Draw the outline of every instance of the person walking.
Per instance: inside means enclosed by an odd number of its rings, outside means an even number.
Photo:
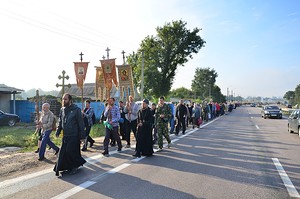
[[[184,105],[183,100],[180,100],[180,101],[176,108],[176,114],[177,122],[175,130],[175,135],[178,135],[181,128],[182,128],[182,134],[185,134],[186,128],[186,120],[188,112],[187,107]]]
[[[124,111],[125,115],[126,141],[127,143],[126,148],[130,148],[130,138],[131,130],[133,133],[136,140],[137,121],[137,120],[138,115],[137,114],[139,110],[139,106],[135,103],[133,96],[129,96],[129,100],[126,104]]]
[[[37,125],[37,129],[41,129],[41,133],[42,137],[41,144],[39,151],[39,156],[38,160],[41,161],[45,159],[44,155],[45,155],[46,146],[49,145],[54,151],[55,149],[55,155],[57,155],[59,151],[59,147],[58,147],[51,141],[50,136],[51,133],[53,129],[52,129],[55,115],[50,111],[50,104],[48,103],[44,103],[42,106],[42,112],[41,117]]]
[[[152,156],[154,152],[153,151],[153,145],[152,140],[153,142],[152,133],[152,114],[150,108],[148,107],[149,103],[149,100],[145,99],[144,98],[142,105],[142,106],[138,113],[137,126],[137,133],[136,135],[137,139],[136,148],[136,152],[133,156],[137,157],[141,157],[141,155],[146,156]]]
[[[93,120],[92,118],[94,114],[94,110],[93,109],[90,105],[90,100],[86,100],[85,103],[85,107],[83,111],[82,111],[84,123],[85,133],[86,137],[82,148],[82,151],[86,151],[88,146],[88,143],[90,143],[90,147],[92,147],[95,142],[96,141],[92,138],[91,138],[89,134],[90,134],[91,128],[93,124]]]
[[[120,114],[122,119],[120,119],[124,122],[120,122],[119,120],[120,130],[120,134],[122,138],[122,140],[126,140],[125,131],[125,123],[124,125],[125,118],[124,107],[125,109],[124,103],[125,102],[121,101],[119,103]]]
[[[118,147],[118,151],[121,151],[122,147],[121,140],[118,132],[120,116],[120,112],[119,107],[114,104],[115,103],[115,99],[113,98],[109,98],[108,103],[108,105],[105,110],[104,115],[107,119],[106,118],[106,122],[104,122],[105,126],[105,136],[103,144],[104,148],[104,152],[102,154],[107,157],[109,156],[108,146],[109,146],[110,137],[113,136],[114,140],[116,140]]]
[[[158,137],[158,145],[159,149],[162,149],[163,147],[163,136],[164,136],[168,143],[168,148],[170,147],[171,141],[169,136],[168,127],[169,120],[172,114],[169,106],[164,102],[165,98],[163,96],[159,98],[159,103],[156,110],[155,117],[155,125],[157,129]]]
[[[152,129],[153,137],[152,135],[153,139],[153,146],[157,141],[157,129],[155,125],[155,120],[156,104],[154,103],[152,103],[150,111],[151,111],[152,118],[151,119]]]
[[[68,171],[69,174],[73,174],[77,173],[79,167],[83,165],[86,161],[82,157],[80,151],[80,140],[83,140],[85,137],[84,127],[82,114],[81,109],[72,102],[72,97],[69,93],[65,93],[62,99],[63,103],[63,107],[61,108],[60,113],[58,120],[58,126],[56,132],[56,137],[60,137],[59,136],[63,130],[62,144],[59,152],[58,159],[55,165],[54,170],[57,176],[59,175],[59,171]]]

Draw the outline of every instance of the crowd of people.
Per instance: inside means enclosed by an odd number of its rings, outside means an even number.
[[[125,148],[131,148],[131,131],[136,142],[135,149],[133,156],[138,158],[142,156],[152,156],[154,152],[153,149],[156,143],[159,151],[163,149],[163,140],[167,140],[167,148],[171,146],[170,134],[178,135],[180,131],[185,134],[187,126],[192,124],[192,128],[198,127],[199,128],[203,121],[207,121],[223,114],[227,111],[229,106],[224,103],[204,102],[202,104],[196,103],[185,104],[182,99],[176,104],[166,103],[164,96],[160,97],[157,106],[154,102],[150,105],[149,99],[144,99],[140,107],[130,95],[127,102],[120,101],[117,105],[114,98],[109,98],[105,105],[105,109],[101,114],[100,122],[104,124],[105,130],[103,145],[103,156],[109,157],[109,145],[116,146],[118,152],[122,152],[122,139],[126,142]],[[55,151],[55,155],[58,155],[54,169],[55,173],[58,177],[60,171],[65,171],[71,174],[75,174],[80,166],[86,162],[81,155],[81,151],[86,151],[88,147],[92,147],[95,141],[89,134],[94,121],[94,110],[91,108],[89,99],[85,101],[85,108],[82,110],[73,103],[71,94],[66,93],[63,97],[63,106],[60,111],[58,119],[58,125],[55,131],[57,137],[62,136],[62,143],[60,148],[55,145],[50,139],[54,114],[49,110],[50,106],[48,103],[43,104],[42,109],[42,115],[37,124],[37,129],[41,130],[41,142],[39,149],[39,160],[43,160],[47,143]]]

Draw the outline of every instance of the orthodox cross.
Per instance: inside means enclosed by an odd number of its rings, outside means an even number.
[[[65,79],[68,80],[69,78],[69,77],[67,74],[65,77],[65,73],[66,73],[63,69],[62,73],[62,77],[60,74],[58,77],[58,79],[62,79],[62,84],[58,84],[57,82],[56,86],[57,88],[61,86],[62,88],[62,97],[64,95],[65,91],[66,90],[64,90],[66,86],[69,88],[72,86],[70,84],[66,85],[65,84]]]
[[[109,59],[109,53],[110,49],[107,47],[108,48],[104,51],[107,51],[107,59]]]
[[[80,55],[80,59],[82,63],[83,58],[82,57],[84,54],[82,52],[78,55]]]
[[[123,54],[123,63],[125,66],[125,51],[124,50],[120,53]]]

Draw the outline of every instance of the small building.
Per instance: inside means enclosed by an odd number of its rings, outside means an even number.
[[[24,90],[8,86],[7,86],[4,84],[0,84],[0,110],[1,110],[8,113],[12,113],[16,114],[16,109],[15,96],[16,94],[20,94]],[[12,99],[12,104],[11,102]]]

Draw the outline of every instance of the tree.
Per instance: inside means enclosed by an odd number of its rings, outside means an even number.
[[[300,102],[300,84],[296,86],[298,87],[295,88],[295,93],[294,102],[293,100],[294,104],[298,104],[299,106]]]
[[[293,91],[287,91],[283,97],[284,99],[288,100],[290,104],[293,104],[293,100],[295,99],[295,92]]]
[[[176,88],[178,89],[171,90],[170,95],[171,97],[183,99],[189,99],[194,97],[193,94],[194,93],[190,90],[186,88],[182,87],[180,88]]]
[[[212,97],[214,86],[216,79],[218,76],[217,72],[213,69],[210,69],[209,67],[207,68],[196,68],[194,78],[192,81],[192,90],[198,98],[203,99]]]
[[[188,60],[193,58],[192,54],[197,52],[204,46],[205,42],[198,34],[201,29],[195,28],[191,31],[186,28],[187,23],[181,20],[177,21],[174,21],[170,23],[166,23],[163,27],[156,27],[157,35],[155,36],[148,36],[141,42],[140,47],[137,53],[130,54],[128,57],[128,63],[133,67],[133,71],[140,75],[141,68],[142,57],[136,55],[141,55],[142,50],[144,53],[144,94],[151,95],[158,97],[162,95],[166,96],[170,91],[178,66],[183,66]],[[134,76],[134,82],[140,87],[141,76]]]

